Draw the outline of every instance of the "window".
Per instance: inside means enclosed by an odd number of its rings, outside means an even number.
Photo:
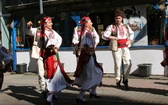
[[[140,43],[136,44],[138,45],[132,45],[135,46],[158,45],[162,45],[163,43],[163,34],[164,24],[163,26],[164,20],[164,16],[162,12],[158,10],[154,9],[155,8],[151,5],[147,5],[147,7],[146,9],[146,5],[140,5],[134,7],[143,14],[142,17],[146,19],[144,20],[148,22],[143,24],[146,29],[147,26],[147,30],[145,29],[145,34],[139,33],[138,35],[141,37],[143,37],[136,41],[138,42],[140,39]],[[53,29],[63,38],[61,47],[71,47],[72,45],[73,30],[76,25],[75,21],[69,17],[71,16],[69,15],[67,11],[66,13],[59,13],[55,15],[51,16],[53,20]],[[108,46],[109,42],[110,41],[106,41],[101,38],[101,31],[104,31],[107,27],[109,25],[114,23],[114,9],[107,11],[98,11],[90,13],[89,16],[91,19],[93,23],[93,25],[100,36],[100,42],[98,46]],[[30,19],[27,18],[26,20],[27,20],[26,22],[24,18],[22,18],[17,27],[17,46],[20,47],[31,48],[33,41],[33,37],[27,36],[25,33],[25,26],[27,21],[32,20],[33,22],[33,27],[37,27],[39,26],[37,16],[35,16]],[[130,8],[128,5],[127,7],[123,7],[123,11]],[[144,43],[142,39],[144,38],[145,40],[145,45]],[[139,9],[144,8],[141,10]],[[146,16],[147,14],[147,18]]]
[[[25,29],[26,25],[24,17],[23,18],[22,17],[20,21],[17,25],[16,30],[16,47],[19,48],[23,48],[25,44],[25,33],[26,35],[25,31],[26,33]]]

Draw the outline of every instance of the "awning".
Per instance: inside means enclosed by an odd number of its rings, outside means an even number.
[[[43,3],[44,13],[49,14],[52,12],[53,13],[72,11],[80,11],[92,9],[97,9],[110,8],[126,6],[138,5],[145,4],[154,4],[159,2],[161,0],[102,0],[104,1],[100,0],[46,0],[48,1],[44,0]],[[35,2],[31,3],[27,3],[21,4],[16,5],[6,6],[6,8],[14,17],[17,16],[23,16],[34,15],[39,14],[39,2]]]

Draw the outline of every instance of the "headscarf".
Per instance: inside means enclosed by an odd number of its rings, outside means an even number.
[[[42,54],[44,54],[43,50],[45,49],[45,35],[46,37],[45,30],[46,26],[45,25],[47,22],[52,20],[51,17],[44,16],[44,18],[43,16],[41,20],[40,20],[41,34],[42,45],[41,48],[42,49],[40,53],[42,53],[39,55],[45,56]]]
[[[46,26],[45,25],[47,22],[52,20],[51,17],[45,16],[40,20],[40,26],[42,30],[42,34],[41,34],[44,38],[45,36],[45,31],[44,33]]]
[[[86,28],[86,22],[87,24],[89,20],[91,20],[88,16],[84,16],[80,21],[81,27],[81,35],[80,33],[81,37],[83,35]]]

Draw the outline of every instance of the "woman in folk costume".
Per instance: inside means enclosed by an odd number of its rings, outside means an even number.
[[[40,56],[42,56],[44,61],[44,69],[46,72],[46,82],[48,93],[46,104],[48,105],[52,105],[52,99],[53,95],[57,94],[58,93],[62,90],[67,87],[73,82],[65,72],[61,64],[58,53],[58,50],[61,45],[62,41],[62,39],[59,34],[52,29],[52,24],[53,26],[52,19],[49,17],[43,17],[40,24],[41,26],[41,47]]]
[[[92,23],[90,18],[88,17],[83,17],[80,22],[81,26],[81,33],[79,39],[79,45],[81,50],[81,54],[79,55],[79,59],[77,67],[75,72],[74,75],[76,77],[73,84],[78,86],[81,87],[80,93],[78,95],[76,99],[76,102],[79,103],[86,103],[83,96],[86,90],[91,90],[90,93],[90,97],[100,98],[101,97],[97,95],[96,90],[97,86],[101,84],[101,82],[103,74],[103,70],[102,68],[96,60],[95,50],[97,45],[99,42],[99,36],[96,31],[92,26],[93,23]]]

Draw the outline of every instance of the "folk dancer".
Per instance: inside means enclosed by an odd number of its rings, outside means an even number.
[[[65,88],[69,87],[71,82],[73,82],[65,72],[60,61],[58,53],[58,50],[62,43],[62,39],[60,35],[52,29],[52,24],[53,26],[52,19],[49,17],[45,17],[47,16],[43,17],[41,21],[40,22],[41,29],[41,33],[39,37],[38,37],[40,40],[40,57],[42,57],[43,58],[45,74],[46,80],[46,84],[48,92],[48,95],[46,101],[46,105],[53,105],[53,103],[52,99],[53,95],[55,95],[59,93]]]
[[[76,103],[86,103],[86,102],[83,96],[84,96],[85,91],[91,89],[90,93],[90,97],[100,98],[101,97],[97,95],[96,89],[101,83],[102,78],[103,74],[103,70],[101,66],[99,64],[96,59],[95,51],[96,47],[99,42],[99,36],[96,31],[92,26],[93,23],[92,23],[90,18],[85,16],[85,17],[82,18],[80,22],[81,26],[80,37],[79,43],[78,43],[81,50],[81,55],[80,53],[79,58],[76,70],[74,74],[75,78],[73,84],[78,86],[82,88],[81,89],[76,99]]]
[[[134,37],[134,33],[129,26],[122,23],[123,18],[123,14],[121,10],[117,9],[115,12],[115,24],[109,25],[104,32],[103,31],[102,38],[105,40],[116,40],[117,42],[117,49],[116,51],[112,50],[112,53],[114,61],[114,68],[115,72],[116,84],[118,87],[121,87],[120,82],[121,84],[121,79],[122,75],[121,70],[122,72],[122,61],[123,59],[124,68],[123,79],[123,83],[126,89],[129,89],[128,82],[128,78],[130,73],[131,67],[132,66],[130,53],[129,48],[131,44],[133,41]],[[115,44],[111,45],[112,46]]]

